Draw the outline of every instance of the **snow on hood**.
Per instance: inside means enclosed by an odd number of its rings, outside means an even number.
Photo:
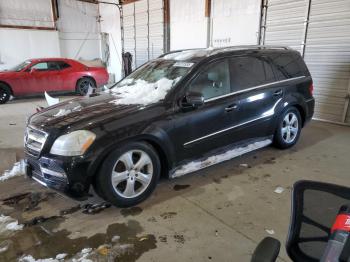
[[[11,170],[4,170],[6,171],[2,174],[4,175],[0,175],[0,182],[4,181],[12,177],[23,175],[25,172],[25,164],[23,158],[21,161],[14,164]]]
[[[234,148],[220,154],[214,155],[202,160],[190,162],[180,167],[172,174],[172,178],[178,177],[210,166],[221,162],[226,161],[247,153],[267,146],[273,142],[269,138],[264,140],[255,142],[242,147]]]
[[[127,79],[123,80],[123,86],[119,87],[112,88],[111,92],[118,98],[110,102],[117,105],[124,104],[128,105],[132,104],[136,104],[147,105],[158,102],[163,99],[174,84],[179,81],[180,77],[173,80],[166,78],[162,78],[157,81],[158,82],[150,83],[144,80],[139,79],[134,82],[133,79]]]

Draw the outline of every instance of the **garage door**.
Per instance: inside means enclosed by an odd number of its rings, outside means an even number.
[[[314,95],[316,99],[315,118],[338,122],[349,122],[350,119],[348,106],[350,87],[350,0],[301,0],[297,1],[281,0],[269,0],[267,4],[266,19],[266,27],[264,43],[269,44],[287,45],[303,53],[303,46],[305,38],[305,47],[304,58],[310,70],[314,80]]]
[[[133,70],[151,59],[155,58],[164,53],[164,23],[163,0],[141,0],[133,3],[125,4],[123,6],[124,43],[125,52],[130,52],[133,57]]]

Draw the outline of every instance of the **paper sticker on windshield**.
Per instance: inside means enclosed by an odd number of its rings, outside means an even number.
[[[194,63],[186,62],[177,62],[172,66],[177,67],[184,67],[188,68],[193,66]]]

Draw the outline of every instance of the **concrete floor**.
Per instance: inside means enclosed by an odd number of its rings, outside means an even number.
[[[0,261],[12,261],[23,254],[32,255],[37,259],[51,257],[65,251],[71,255],[78,253],[84,247],[98,248],[102,243],[113,244],[105,248],[100,248],[91,255],[92,260],[104,261],[116,257],[123,261],[249,261],[253,250],[261,239],[268,235],[267,230],[274,230],[274,236],[284,243],[287,235],[290,210],[290,191],[294,182],[301,179],[308,179],[336,183],[350,187],[349,169],[350,128],[313,121],[303,131],[299,142],[294,148],[282,151],[269,147],[171,181],[161,181],[151,198],[138,206],[130,209],[108,208],[95,215],[84,214],[81,210],[34,225],[14,234],[0,236],[0,242],[8,239],[16,248],[0,254]],[[22,138],[25,116],[34,111],[36,105],[43,105],[41,99],[24,100],[1,105],[0,116],[0,151],[4,155],[16,153],[17,158],[21,156]],[[61,211],[82,203],[98,203],[102,201],[95,197],[79,202],[58,194],[39,199],[36,207],[28,210],[26,199],[14,204],[2,203],[0,213],[9,215],[23,223],[39,216],[49,217],[59,216]],[[26,192],[52,192],[23,177],[17,177],[0,183],[0,199]],[[289,261],[283,247],[278,261]],[[278,185],[286,189],[280,195],[273,192]],[[116,235],[121,239],[115,242],[110,239]],[[249,167],[239,166],[247,163]]]

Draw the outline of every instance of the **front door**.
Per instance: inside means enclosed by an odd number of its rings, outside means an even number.
[[[47,62],[39,62],[31,66],[27,73],[27,86],[31,89],[33,93],[43,93],[46,91],[55,91],[60,90],[60,85],[62,85],[62,77],[58,65],[54,62],[49,61]]]
[[[232,125],[232,116],[238,108],[232,96],[227,97],[231,92],[229,69],[229,63],[228,59],[223,59],[212,63],[202,69],[200,73],[191,82],[186,89],[186,93],[193,92],[201,93],[205,100],[204,105],[197,108],[185,109],[178,107],[174,117],[174,127],[169,134],[172,140],[177,142],[174,145],[178,162],[185,159],[197,158],[202,156],[209,151],[230,143],[233,138],[230,131],[224,131]]]

